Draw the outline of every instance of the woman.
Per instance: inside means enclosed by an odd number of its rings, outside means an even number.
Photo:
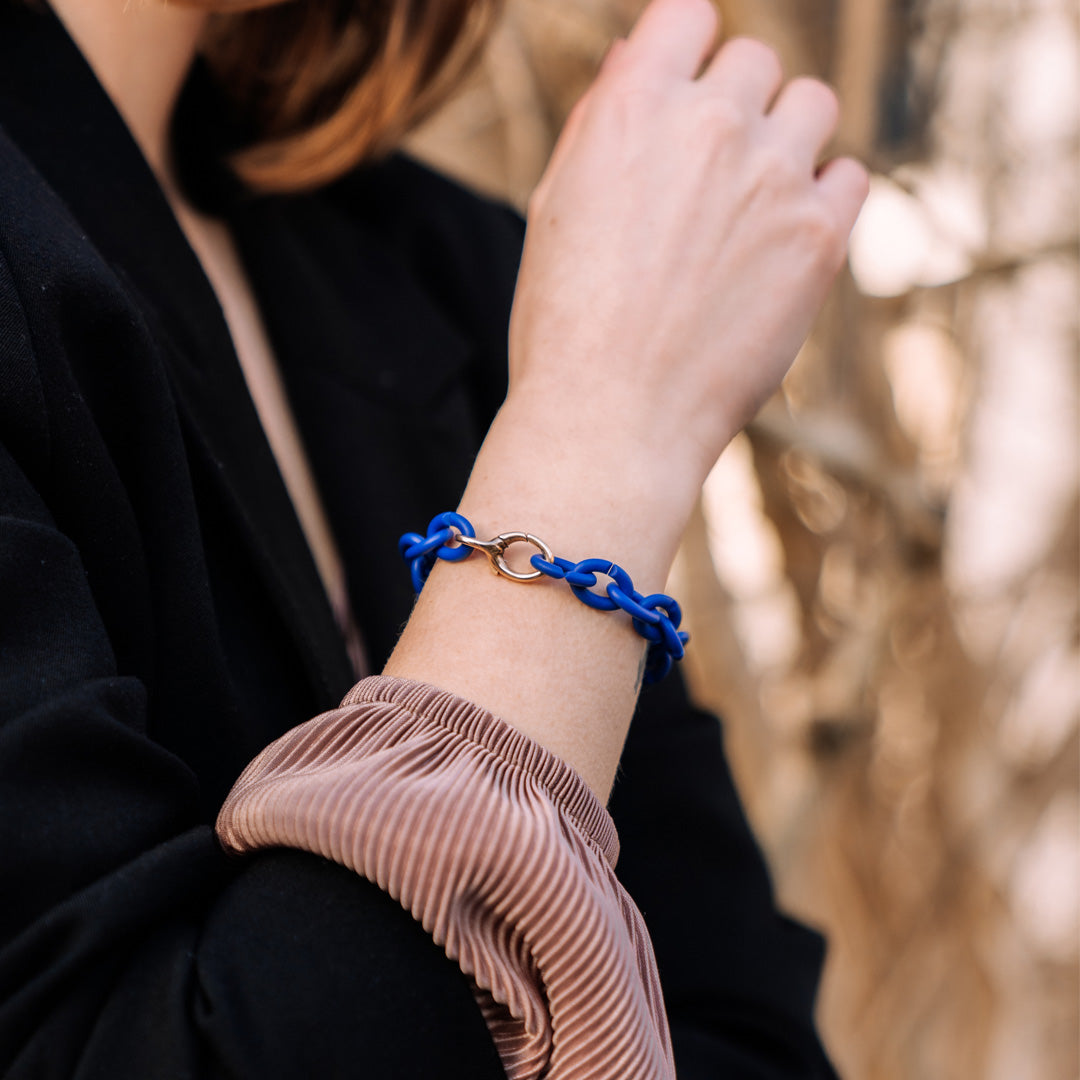
[[[715,724],[688,707],[674,678],[646,694],[628,741],[646,645],[626,616],[589,610],[558,579],[517,585],[488,573],[483,555],[436,565],[413,612],[395,538],[455,508],[484,536],[522,529],[573,561],[600,554],[627,568],[643,595],[660,589],[699,486],[718,453],[782,378],[836,270],[867,183],[856,162],[816,163],[836,124],[835,98],[817,82],[783,83],[775,56],[755,42],[729,42],[710,60],[716,21],[707,0],[655,0],[574,112],[533,201],[510,327],[508,392],[504,336],[521,239],[519,220],[397,156],[356,169],[429,103],[440,65],[468,25],[469,4],[285,4],[206,19],[241,4],[129,5],[120,0],[53,0],[52,11],[7,0],[0,8],[0,756],[4,808],[0,1053],[4,1076],[660,1076],[679,1074],[830,1075],[810,1022],[819,943],[772,910],[767,878],[729,784]]]

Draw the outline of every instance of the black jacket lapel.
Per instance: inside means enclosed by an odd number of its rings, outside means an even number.
[[[249,396],[219,304],[148,166],[105,92],[55,16],[17,4],[0,6],[0,121],[69,208],[99,250],[140,299],[150,324],[158,327],[166,343],[174,389],[190,437],[207,459],[258,571],[293,636],[320,703],[329,706],[351,679],[344,648],[307,544]]]
[[[291,400],[345,564],[351,602],[375,670],[382,665],[411,607],[413,596],[404,564],[389,574],[400,533],[425,526],[434,513],[456,506],[488,422],[475,414],[467,383],[474,357],[467,341],[445,320],[396,254],[366,233],[362,222],[317,197],[253,204],[235,216],[236,235],[274,340]]]

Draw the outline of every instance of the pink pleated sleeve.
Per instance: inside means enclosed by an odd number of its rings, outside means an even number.
[[[509,1078],[645,1080],[675,1077],[670,1041],[653,951],[641,915],[613,873],[619,843],[611,817],[574,770],[525,735],[468,701],[424,684],[383,676],[360,681],[339,707],[294,729],[263,751],[241,775],[220,812],[216,830],[225,848],[237,853],[278,846],[299,848],[334,860],[373,882],[408,910],[469,978]]]

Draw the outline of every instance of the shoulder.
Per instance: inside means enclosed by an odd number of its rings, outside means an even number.
[[[85,298],[85,314],[92,315],[94,323],[100,323],[110,308],[115,307],[114,296],[125,292],[109,263],[105,260],[70,207],[8,133],[0,125],[0,272],[9,314],[3,324],[4,336],[0,343],[8,356],[13,344],[12,331],[15,305],[20,309],[19,323],[23,330],[29,328],[35,347],[44,344],[39,338],[60,335],[72,325],[74,298]]]
[[[66,262],[77,264],[85,259],[92,249],[87,236],[54,190],[8,133],[0,125],[0,253],[7,271],[17,283],[24,284],[40,279],[40,284],[47,284],[58,268]]]
[[[60,428],[88,439],[91,403],[116,402],[128,370],[146,364],[144,347],[149,335],[130,285],[104,256],[67,203],[5,129],[0,126],[0,441],[35,479],[45,477]]]

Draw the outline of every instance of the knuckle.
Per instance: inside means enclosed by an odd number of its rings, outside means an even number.
[[[694,113],[694,124],[704,133],[714,139],[728,140],[740,138],[749,130],[749,118],[744,111],[737,103],[725,97],[713,94],[704,96],[697,101]]]
[[[603,100],[597,103],[597,112],[606,122],[615,124],[621,129],[627,131],[641,131],[643,125],[647,125],[649,117],[653,116],[657,108],[656,94],[652,88],[640,79],[634,79],[618,87]]]
[[[777,51],[766,43],[754,38],[741,36],[732,39],[724,47],[724,51],[741,63],[758,71],[773,81],[778,82],[783,79],[783,64]]]
[[[840,160],[849,180],[850,187],[854,199],[860,204],[865,201],[869,193],[871,181],[869,171],[863,163],[853,158],[844,158]]]
[[[681,7],[685,18],[695,20],[697,26],[714,34],[719,23],[719,16],[716,8],[710,0],[666,0],[673,6],[677,5]]]
[[[616,56],[605,78],[595,85],[591,94],[596,109],[602,112],[609,109],[615,110],[645,108],[656,96],[656,88],[636,63],[629,59]]]
[[[609,83],[626,77],[628,73],[632,71],[635,66],[632,55],[627,49],[625,41],[618,39],[610,47],[602,62],[599,73],[601,81]]]
[[[804,182],[803,171],[794,157],[781,145],[770,143],[761,147],[757,154],[756,169],[761,185],[773,191],[787,192]]]
[[[613,94],[628,93],[632,95],[654,84],[647,64],[643,64],[638,53],[627,44],[616,43],[608,52],[593,88],[600,96]]]
[[[844,239],[834,216],[826,206],[815,200],[808,200],[802,210],[799,223],[799,230],[814,262],[829,267],[838,266],[843,257],[844,247]]]
[[[800,77],[793,80],[789,86],[789,91],[804,103],[806,107],[829,118],[830,123],[835,123],[839,116],[840,104],[836,91],[829,85],[819,80],[807,77]]]
[[[619,63],[619,57],[624,53],[627,43],[625,38],[621,37],[615,37],[610,43],[602,59],[599,70],[602,72]]]

